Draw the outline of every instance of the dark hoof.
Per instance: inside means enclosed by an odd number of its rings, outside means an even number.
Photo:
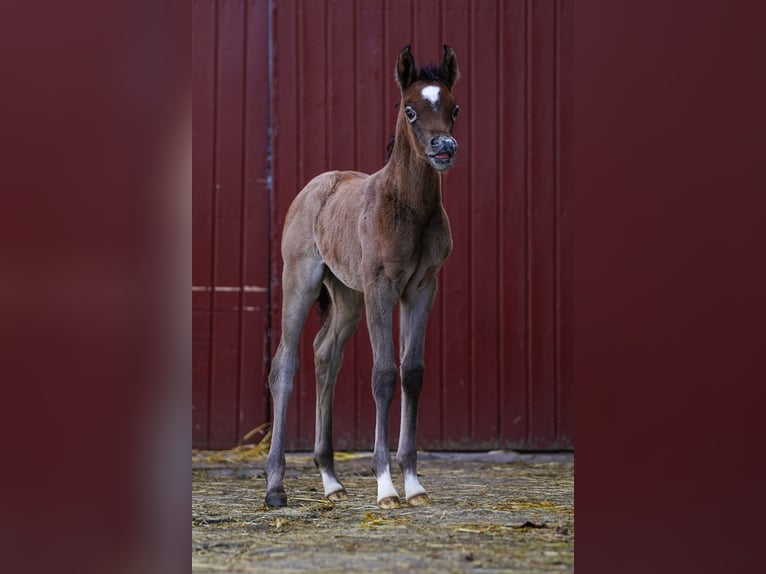
[[[283,507],[287,505],[287,498],[286,493],[283,488],[278,490],[270,491],[266,493],[266,505],[272,507]]]

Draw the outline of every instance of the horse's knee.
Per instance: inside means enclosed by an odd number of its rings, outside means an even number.
[[[374,366],[372,373],[372,382],[373,394],[376,401],[380,400],[389,402],[392,400],[395,390],[397,375],[397,371],[394,365],[389,366]]]
[[[423,385],[424,365],[422,361],[415,363],[402,365],[402,389],[405,394],[415,396],[419,395]]]

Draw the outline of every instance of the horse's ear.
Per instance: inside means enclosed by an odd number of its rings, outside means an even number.
[[[400,52],[397,59],[396,72],[396,79],[399,84],[402,91],[406,90],[415,80],[417,73],[415,61],[411,51],[411,46],[407,44]]]
[[[454,50],[445,44],[443,47],[444,49],[443,59],[439,69],[439,74],[449,89],[451,89],[457,81],[459,77],[459,72],[458,65]]]

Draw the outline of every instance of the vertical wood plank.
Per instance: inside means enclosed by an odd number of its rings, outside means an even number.
[[[359,134],[365,136],[358,139],[357,152],[357,169],[365,173],[372,173],[381,168],[385,159],[386,139],[380,111],[384,106],[382,89],[384,74],[387,81],[391,75],[384,73],[382,64],[383,60],[383,0],[371,0],[356,3],[356,81],[357,101],[356,128]]]
[[[430,61],[437,64],[441,61],[443,42],[441,36],[441,22],[442,14],[439,0],[416,0],[413,7],[413,49],[419,66]]]
[[[470,185],[472,140],[470,127],[474,120],[471,81],[473,75],[470,44],[469,11],[467,3],[459,0],[443,0],[443,11],[444,42],[455,49],[462,75],[453,92],[461,109],[453,134],[459,145],[456,166],[443,179],[443,201],[450,220],[454,246],[451,254],[441,272],[441,297],[444,301],[443,310],[442,371],[444,375],[441,400],[444,411],[444,427],[442,441],[443,448],[470,448],[471,410],[471,305],[471,247],[470,243],[471,223],[471,192]]]
[[[193,448],[204,448],[208,445],[209,369],[210,329],[210,310],[199,310],[192,308],[192,438]]]
[[[555,440],[555,323],[555,266],[554,163],[554,45],[553,0],[531,4],[531,94],[532,107],[531,111],[532,131],[530,155],[531,199],[530,251],[532,255],[529,269],[532,289],[530,295],[531,339],[530,426],[529,444],[531,448],[544,448]]]
[[[497,6],[493,3],[475,3],[471,15],[473,44],[471,54],[472,75],[471,79],[472,101],[482,112],[473,119],[471,126],[471,182],[472,202],[471,211],[472,287],[473,377],[472,394],[473,424],[471,432],[474,445],[479,448],[496,443],[499,431],[499,375],[498,350],[499,333],[498,326],[498,196],[498,163],[497,158],[499,142],[497,124]]]
[[[555,444],[556,448],[574,448],[574,411],[573,348],[573,258],[572,183],[571,144],[572,140],[573,65],[572,0],[557,0],[556,5],[557,61],[556,72],[557,86],[556,95],[556,120],[557,140],[556,145],[557,233],[557,315],[558,319],[556,376],[558,404],[557,436]]]
[[[193,74],[192,97],[193,116],[192,209],[192,280],[193,286],[204,287],[211,283],[212,273],[212,196],[214,173],[216,46],[216,5],[210,2],[195,2],[193,6],[193,29],[192,56]],[[192,442],[195,447],[204,447],[208,443],[209,416],[211,292],[197,289],[192,291]]]
[[[414,35],[412,30],[413,14],[413,0],[387,0],[385,4],[385,23],[384,52],[382,86],[384,91],[383,106],[384,129],[387,143],[390,137],[394,135],[399,102],[401,98],[400,88],[395,80],[395,68],[397,56],[403,47],[414,43]]]
[[[503,135],[501,165],[501,194],[500,209],[502,226],[500,239],[501,281],[501,386],[500,398],[501,418],[501,444],[507,447],[525,447],[527,434],[526,393],[527,362],[526,287],[526,129],[526,88],[525,77],[526,51],[525,0],[503,2],[500,71],[502,101],[500,123]]]
[[[269,420],[267,396],[266,367],[268,358],[269,290],[269,194],[267,182],[268,168],[269,91],[268,50],[269,37],[268,24],[268,0],[249,0],[247,8],[245,107],[244,171],[245,175],[243,203],[242,258],[242,284],[240,314],[240,363],[238,419],[238,438],[257,426]]]
[[[244,29],[243,0],[221,0],[219,4],[218,33],[218,63],[216,153],[215,215],[214,226],[214,287],[238,287],[241,283],[240,260],[241,241],[242,163],[242,136]],[[210,446],[228,446],[237,441],[237,411],[239,368],[239,290],[227,291],[218,289],[213,292],[212,367],[210,434]]]

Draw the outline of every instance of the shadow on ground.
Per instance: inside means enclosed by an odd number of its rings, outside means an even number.
[[[254,460],[230,459],[218,452],[193,451],[192,462],[192,572],[405,572],[429,573],[462,572],[571,572],[574,568],[574,460],[572,453],[524,454],[504,451],[485,453],[419,453],[419,475],[432,500],[431,506],[414,508],[404,503],[400,509],[383,511],[375,505],[376,482],[369,469],[371,453],[336,453],[336,469],[350,496],[346,501],[333,504],[323,499],[320,479],[310,454],[288,454],[285,484],[288,495],[288,507],[268,510],[264,505],[265,485],[262,457]],[[402,476],[394,472],[394,483],[403,496]]]

